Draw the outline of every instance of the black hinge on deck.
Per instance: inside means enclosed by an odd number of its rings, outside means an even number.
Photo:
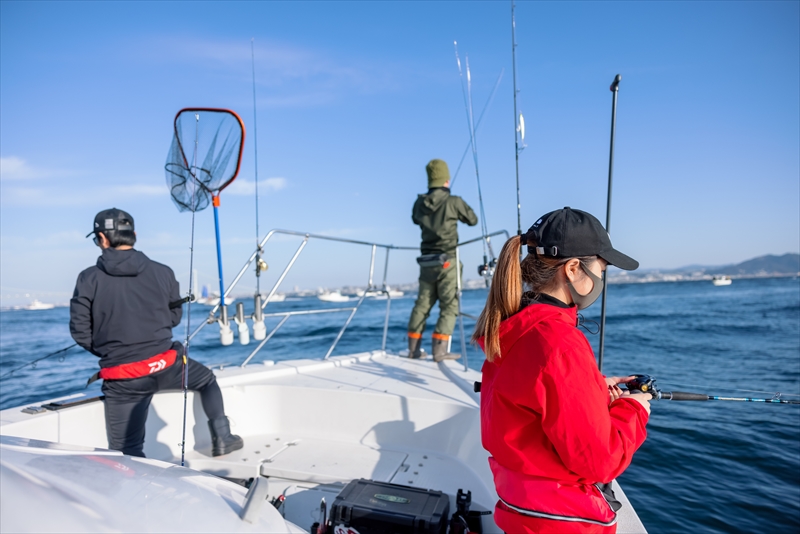
[[[41,405],[42,408],[52,411],[56,411],[61,409],[68,408],[90,403],[104,400],[106,398],[101,395],[101,396],[85,398],[79,400],[60,402],[49,403]]]

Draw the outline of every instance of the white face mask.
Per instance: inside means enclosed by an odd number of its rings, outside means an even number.
[[[567,286],[571,296],[578,309],[582,310],[592,305],[599,297],[603,291],[604,283],[603,278],[596,276],[582,261],[580,263],[581,268],[594,283],[592,290],[587,295],[582,295],[577,292],[571,282],[567,279]]]

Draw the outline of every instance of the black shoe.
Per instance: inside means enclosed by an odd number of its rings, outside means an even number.
[[[224,416],[219,418],[208,421],[208,423],[212,439],[212,457],[224,455],[243,448],[243,439],[237,435],[231,435],[229,419]]]

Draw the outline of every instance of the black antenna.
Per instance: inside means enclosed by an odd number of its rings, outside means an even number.
[[[612,184],[614,153],[616,112],[617,98],[621,79],[621,75],[617,74],[610,87],[612,94],[612,112],[608,180],[606,221],[605,230],[610,233],[611,207],[612,191]],[[598,369],[602,371],[604,352],[605,324],[606,312],[606,301],[608,284],[604,282],[602,296],[598,361]]]

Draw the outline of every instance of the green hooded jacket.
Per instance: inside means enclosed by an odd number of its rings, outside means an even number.
[[[455,254],[455,249],[458,242],[457,223],[460,221],[470,226],[475,226],[478,222],[478,218],[470,206],[460,197],[450,195],[450,188],[442,187],[430,189],[427,194],[419,195],[412,210],[412,221],[421,227],[421,254],[444,253]]]

